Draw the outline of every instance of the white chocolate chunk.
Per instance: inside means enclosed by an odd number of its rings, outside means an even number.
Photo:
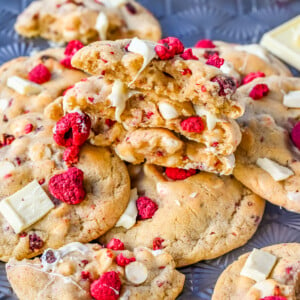
[[[235,69],[232,63],[228,61],[224,61],[223,65],[220,68],[221,72],[223,72],[223,73],[234,77],[238,79],[240,79],[240,75]]]
[[[286,179],[295,174],[294,173],[294,172],[288,168],[286,167],[284,167],[277,163],[267,158],[258,158],[256,164],[261,168],[271,175],[274,180],[277,181],[285,180]]]
[[[134,38],[133,38],[129,45],[128,50],[128,51],[142,55],[144,59],[143,65],[142,66],[135,77],[129,85],[133,83],[150,62],[156,55],[155,48],[156,44],[152,42],[148,41],[141,40],[136,37]]]
[[[250,278],[256,281],[257,282],[265,280],[269,275],[275,264],[277,259],[276,256],[262,250],[257,249],[253,249],[240,273],[240,275]]]
[[[134,284],[141,284],[146,281],[146,280],[148,276],[148,271],[146,267],[143,263],[136,261],[126,265],[125,270],[125,274],[127,279]]]
[[[100,12],[97,18],[95,27],[96,29],[99,33],[100,39],[103,40],[101,41],[106,40],[108,27],[109,27],[109,21],[105,13],[104,12]]]
[[[6,161],[1,161],[0,164],[0,179],[1,179],[7,175],[8,174],[12,172],[15,168],[14,164],[10,162]]]
[[[20,94],[30,96],[30,95],[34,95],[40,93],[43,89],[44,88],[40,85],[30,81],[17,76],[12,76],[7,79],[7,86],[15,91]]]
[[[283,102],[283,103],[286,107],[295,108],[300,108],[300,91],[292,91],[284,95]]]
[[[126,101],[133,95],[138,93],[137,91],[129,90],[125,84],[119,80],[115,80],[112,87],[112,91],[108,98],[111,102],[111,106],[116,107],[115,116],[116,120],[121,123],[121,115],[124,111],[126,106]]]
[[[288,192],[287,194],[287,198],[292,201],[300,201],[300,192]]]
[[[4,113],[3,112],[9,107],[9,100],[7,99],[0,99],[0,112]]]
[[[235,46],[235,49],[239,51],[244,51],[254,55],[269,63],[269,60],[266,54],[266,52],[260,45],[256,44],[250,44],[248,45],[243,45]]]
[[[98,1],[102,3],[107,7],[113,8],[118,7],[126,3],[128,1],[124,0],[100,0]]]
[[[36,180],[34,180],[23,188],[14,194],[6,198],[0,202],[0,211],[9,224],[11,225],[15,232],[15,233],[19,233],[25,229],[29,227],[40,219],[48,213],[54,206],[53,202],[49,198],[43,189]]]
[[[194,198],[199,194],[197,192],[194,192],[190,194],[191,199],[192,198]]]
[[[136,201],[138,198],[137,190],[135,187],[133,190],[132,188],[130,195],[130,199],[127,207],[125,211],[116,224],[115,227],[123,227],[127,229],[128,229],[135,225],[138,213],[136,205]]]
[[[207,129],[210,131],[214,129],[216,125],[216,123],[222,121],[213,114],[206,109],[200,106],[196,105],[194,105],[194,108],[197,115],[201,117],[204,116],[206,117],[206,121]]]
[[[163,118],[167,120],[170,120],[178,117],[179,115],[176,109],[171,105],[165,102],[162,102],[158,104],[159,110]]]

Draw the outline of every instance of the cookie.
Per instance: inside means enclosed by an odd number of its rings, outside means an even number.
[[[21,57],[11,60],[0,67],[0,123],[9,121],[10,119],[25,113],[32,112],[38,112],[42,113],[46,106],[59,96],[68,88],[88,75],[78,70],[68,68],[59,62],[65,57],[63,48],[58,49],[49,49],[37,53],[29,57]],[[28,80],[29,78],[33,81]]]
[[[269,246],[241,256],[233,263],[226,268],[217,281],[212,298],[212,300],[235,300],[239,299],[248,300],[289,300],[298,299],[299,293],[299,285],[300,263],[299,259],[300,247],[300,243],[288,243]],[[256,281],[252,277],[252,273],[245,272],[245,264],[251,260],[250,254],[257,264],[253,263],[252,267],[260,267],[259,262],[266,266],[273,258],[276,260],[272,269],[269,274],[264,274],[265,276]],[[261,256],[264,260],[261,262]]]
[[[254,74],[258,72],[260,76],[270,76],[274,75],[287,76],[292,76],[290,70],[280,61],[258,44],[241,45],[228,43],[221,41],[200,40],[195,46],[194,51],[195,55],[200,56],[208,57],[216,53],[221,57],[225,59],[225,63],[220,67],[223,72],[236,78],[243,83],[247,83],[250,78],[248,74]]]
[[[216,115],[224,115],[230,118],[236,118],[243,114],[243,108],[238,99],[232,96],[236,89],[236,80],[220,71],[220,65],[225,62],[217,57],[210,59],[199,58],[194,55],[191,49],[185,49],[182,43],[177,38],[166,38],[157,43],[135,39],[130,39],[111,41],[95,42],[83,48],[75,54],[72,60],[72,65],[93,75],[103,75],[106,80],[114,81],[119,80],[129,87],[140,91],[147,92],[151,91],[160,96],[165,96],[176,102],[181,102],[190,101],[195,104],[200,105]]]
[[[204,109],[200,109],[189,102],[173,102],[167,97],[160,97],[150,92],[143,93],[120,86],[119,89],[124,89],[128,98],[124,102],[116,101],[113,97],[116,85],[106,82],[98,76],[92,76],[86,80],[75,84],[73,88],[69,89],[64,96],[63,105],[65,112],[73,111],[77,106],[82,111],[86,113],[93,119],[103,118],[121,123],[129,132],[139,128],[165,128],[173,131],[188,139],[202,144],[209,148],[213,153],[223,155],[229,155],[233,153],[240,142],[241,136],[239,127],[234,120],[221,117],[217,118]]]
[[[142,169],[137,166],[130,166],[130,173],[132,177],[132,187],[137,189],[136,197],[132,197],[130,202],[135,208],[135,203],[138,211],[134,214],[129,206],[118,222],[117,226],[101,237],[99,242],[108,243],[112,237],[120,239],[128,249],[132,249],[138,245],[156,249],[162,249],[171,254],[175,261],[177,267],[193,264],[201,260],[215,258],[245,244],[255,232],[263,214],[265,204],[263,200],[251,192],[230,176],[220,177],[207,173],[201,172],[197,174],[191,171],[167,168],[164,174],[163,170],[152,165],[144,165]]]
[[[291,78],[276,76],[265,78],[259,78],[244,86],[238,89],[237,94],[244,98],[246,103],[246,111],[243,117],[238,120],[243,132],[243,136],[242,141],[235,154],[236,158],[236,165],[233,173],[235,177],[255,193],[266,199],[274,204],[281,206],[291,211],[300,212],[299,179],[300,170],[299,151],[296,143],[297,125],[300,115],[300,111],[297,98],[300,90],[300,82],[298,78]],[[258,99],[251,98],[250,93],[262,85],[268,89],[268,93]]]
[[[107,148],[96,147],[84,142],[89,134],[88,122],[86,116],[75,112],[67,123],[54,126],[54,122],[43,118],[42,114],[32,113],[23,115],[11,120],[1,127],[0,160],[0,228],[0,260],[7,261],[11,256],[19,259],[33,257],[40,254],[48,247],[57,248],[67,243],[77,241],[85,243],[98,237],[114,226],[128,204],[130,192],[130,181],[125,164]],[[71,126],[64,136],[65,140],[59,140],[59,133],[63,126]],[[41,195],[43,201],[41,205],[36,205],[41,201],[35,195]],[[55,141],[60,143],[65,142],[65,147],[57,145]],[[44,210],[45,205],[51,209]],[[16,212],[11,214],[12,209]]]
[[[182,290],[184,282],[184,275],[177,271],[172,257],[164,251],[155,251],[142,247],[136,248],[132,251],[124,250],[124,244],[114,238],[106,249],[98,244],[92,244],[70,243],[57,250],[47,249],[41,257],[33,260],[26,260],[18,261],[12,258],[6,265],[8,279],[19,299],[58,299],[129,299],[165,299],[172,300],[176,298]]]
[[[132,0],[123,0],[115,1],[105,0],[101,1],[87,0],[71,0],[73,1],[57,0],[48,1],[42,0],[30,4],[18,18],[15,25],[15,29],[20,35],[31,38],[39,36],[52,41],[60,43],[68,42],[75,39],[79,40],[86,44],[98,40],[113,40],[123,38],[138,37],[156,41],[160,39],[161,35],[160,25],[153,15],[137,2]]]

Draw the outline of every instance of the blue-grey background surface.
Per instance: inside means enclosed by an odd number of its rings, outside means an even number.
[[[259,41],[263,33],[293,17],[300,14],[300,0],[140,0],[161,22],[164,36],[177,36],[188,46],[194,45],[197,40],[204,38],[218,39],[238,43],[254,43]],[[184,291],[179,299],[199,300],[207,300],[211,298],[212,290],[219,275],[225,268],[241,254],[250,251],[255,247],[262,247],[272,244],[287,242],[300,242],[300,215],[292,213],[269,204],[268,203],[263,220],[257,232],[247,245],[217,259],[198,263],[190,267],[180,269],[187,276]],[[45,48],[50,46],[47,42],[39,39],[31,40],[26,40],[18,36],[14,31],[13,27],[17,14],[27,6],[30,0],[0,0],[0,63],[21,55],[29,55],[31,51],[37,48]],[[4,264],[0,264],[0,300],[17,299],[13,296],[5,275]]]

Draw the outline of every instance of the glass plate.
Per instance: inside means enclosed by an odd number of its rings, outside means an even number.
[[[193,46],[197,40],[204,38],[216,39],[238,43],[254,43],[259,41],[263,33],[300,13],[300,0],[183,0],[140,0],[161,22],[164,36],[177,36],[188,46]],[[292,213],[268,203],[264,217],[254,237],[244,246],[214,260],[203,261],[189,267],[180,269],[186,276],[186,280],[184,290],[179,299],[200,300],[207,300],[211,298],[214,285],[221,272],[240,255],[251,250],[255,247],[259,248],[273,244],[287,242],[300,242],[300,215]],[[13,58],[24,55],[29,55],[32,51],[49,47],[49,43],[40,39],[27,40],[20,37],[15,33],[13,26],[17,15],[29,4],[30,0],[0,0],[0,64]],[[7,281],[3,262],[0,264],[0,300],[9,300],[16,299]],[[295,70],[293,74],[299,74]]]

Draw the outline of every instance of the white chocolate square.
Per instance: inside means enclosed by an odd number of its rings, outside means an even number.
[[[12,76],[7,79],[7,86],[12,89],[16,91],[17,93],[28,96],[33,95],[40,93],[43,89],[41,85],[35,83],[17,76]]]

